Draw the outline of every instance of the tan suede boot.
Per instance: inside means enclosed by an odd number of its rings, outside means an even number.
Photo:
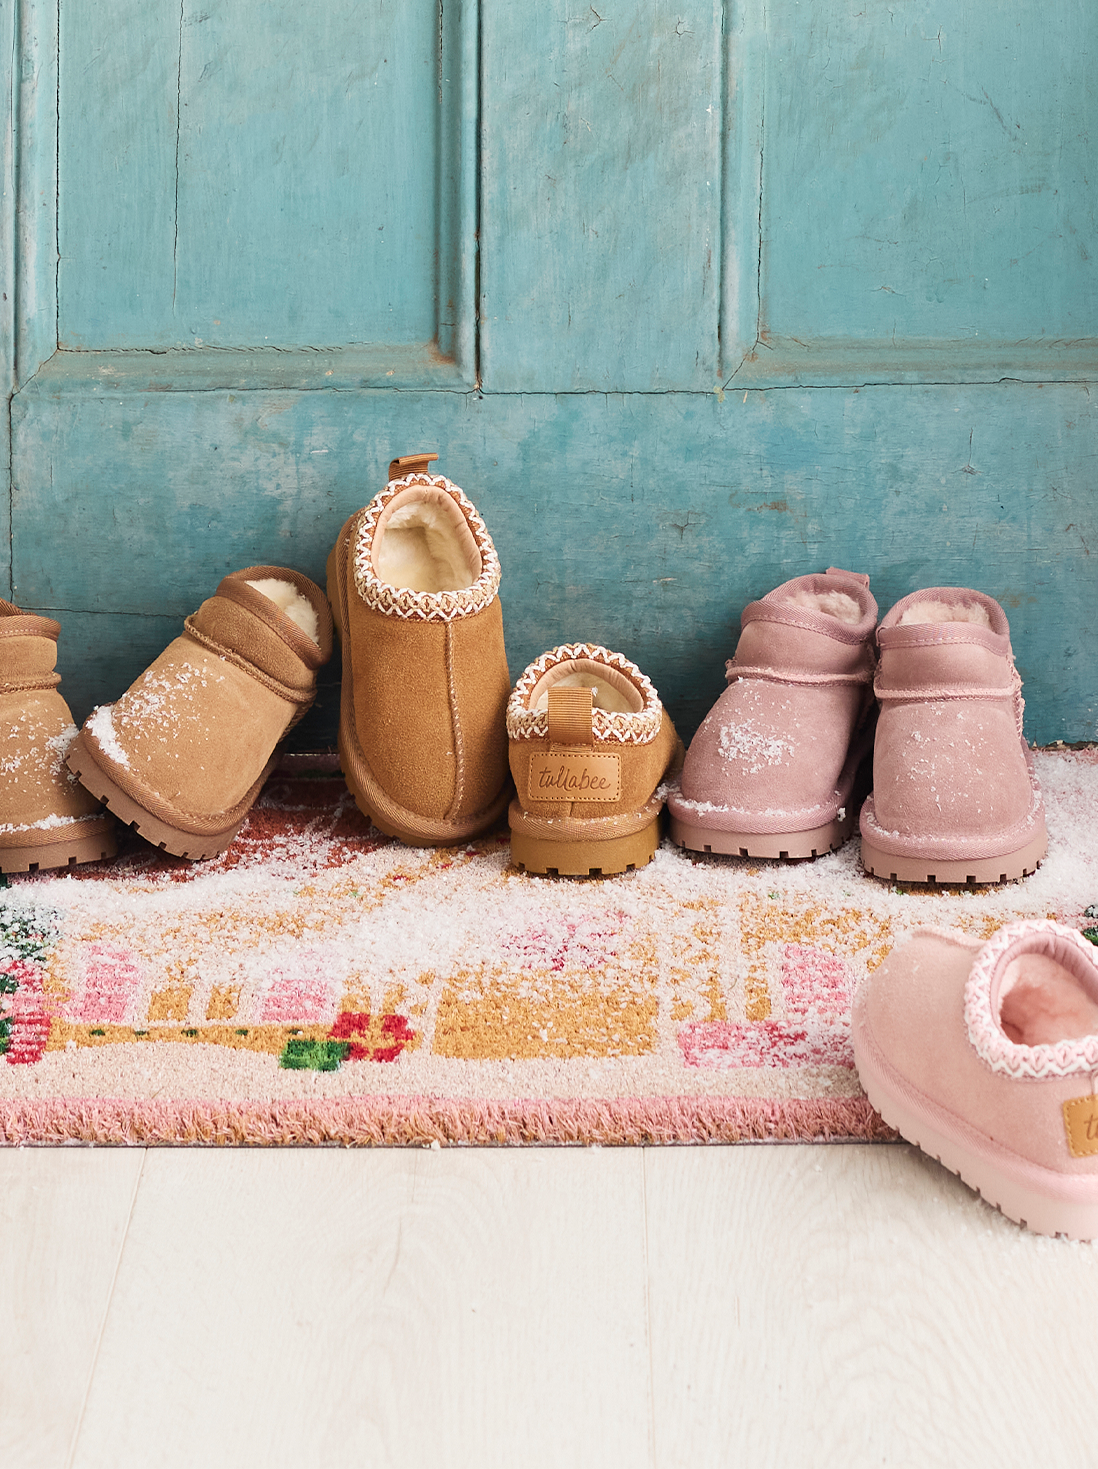
[[[216,855],[228,846],[244,821],[276,759],[276,746],[314,701],[316,670],[330,658],[332,643],[331,615],[322,591],[304,575],[284,568],[259,566],[232,573],[185,623],[185,629],[116,703],[98,707],[88,719],[68,754],[68,766],[88,789],[155,846],[193,860]]]
[[[25,613],[5,600],[0,605],[0,872],[9,873],[58,868],[114,856],[113,820],[64,768],[65,755],[76,733],[68,705],[57,690],[61,677],[54,671],[60,625],[52,619]]]
[[[682,766],[683,746],[650,681],[631,660],[597,645],[568,644],[549,651],[527,668],[511,696],[507,711],[510,765],[518,793],[509,810],[513,863],[533,873],[581,876],[609,875],[648,864],[659,842],[659,815],[665,801],[660,784],[669,772]]]
[[[328,561],[328,590],[343,651],[339,747],[345,779],[358,805],[380,830],[413,846],[457,844],[485,831],[503,816],[509,794],[504,716],[509,688],[499,596],[500,564],[484,522],[459,487],[425,470],[433,454],[392,461],[388,487],[344,524]]]

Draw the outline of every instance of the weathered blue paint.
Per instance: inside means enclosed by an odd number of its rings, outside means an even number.
[[[719,690],[743,605],[787,577],[832,563],[869,571],[881,609],[921,585],[976,585],[1005,604],[1026,686],[1028,734],[1043,741],[1098,735],[1098,506],[1092,485],[1098,427],[1088,384],[1098,379],[1098,306],[1091,263],[1096,187],[1084,164],[1098,47],[1098,9],[1083,0],[911,0],[890,10],[851,0],[692,0],[671,10],[659,0],[537,0],[523,6],[465,0],[425,1],[308,7],[211,0],[201,9],[115,0],[96,6],[62,0],[59,91],[55,0],[21,0],[1,12],[18,72],[11,103],[18,146],[4,176],[4,229],[15,267],[4,381],[13,384],[11,534],[15,597],[61,618],[64,685],[78,716],[124,689],[227,570],[258,561],[295,565],[317,577],[341,520],[378,490],[391,454],[429,447],[482,508],[500,551],[511,671],[561,639],[596,637],[638,659],[688,735]],[[339,700],[334,668],[297,745],[331,742]],[[387,133],[366,91],[372,78],[404,121]],[[399,261],[376,239],[393,216],[404,233]],[[384,76],[389,45],[404,47],[398,86]]]
[[[483,6],[482,357],[484,387],[490,391],[711,389],[717,377],[721,195],[722,36],[720,0],[685,0],[674,8],[654,0],[619,0],[601,7],[554,0],[517,5],[508,0],[486,0]]]
[[[190,347],[312,349],[381,342],[404,347],[441,338],[451,353],[463,282],[455,278],[454,238],[463,208],[461,173],[473,140],[451,125],[462,111],[465,37],[452,21],[440,48],[437,0],[384,6],[337,0],[315,8],[281,0],[240,5],[107,0],[95,5],[61,4],[59,343],[69,350]],[[436,136],[443,94],[449,128]]]
[[[914,0],[899,6],[767,0],[762,325],[777,337],[844,338],[882,342],[933,339],[1009,341],[1092,337],[1098,312],[1098,235],[1090,132],[1098,103],[1098,11],[1090,0],[1059,0],[1053,5]]]
[[[690,731],[720,688],[743,605],[784,579],[832,564],[868,572],[882,611],[911,590],[938,584],[976,586],[1004,603],[1026,684],[1028,733],[1040,741],[1097,737],[1098,695],[1093,647],[1098,644],[1098,501],[1091,488],[1098,399],[1077,386],[782,390],[731,395],[497,395],[352,393],[225,393],[53,396],[35,385],[16,399],[15,579],[17,599],[31,606],[102,615],[101,647],[90,641],[74,680],[81,702],[114,697],[143,664],[149,644],[126,650],[133,618],[187,615],[229,569],[256,563],[290,564],[322,580],[325,557],[344,518],[378,491],[392,453],[412,447],[438,447],[441,469],[465,487],[484,514],[501,555],[508,654],[514,674],[544,649],[566,639],[593,638],[625,651],[650,673],[685,730]]]

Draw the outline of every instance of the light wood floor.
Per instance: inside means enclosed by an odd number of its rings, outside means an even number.
[[[1004,1221],[937,1166],[905,1146],[753,1147],[699,1149],[358,1151],[10,1150],[0,1152],[0,1464],[4,1469],[301,1466],[813,1466],[1084,1466],[1098,1464],[1098,1248],[1037,1238]]]

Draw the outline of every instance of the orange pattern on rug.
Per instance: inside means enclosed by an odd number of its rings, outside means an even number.
[[[1034,878],[1002,888],[943,891],[885,886],[861,873],[856,842],[816,863],[788,864],[687,856],[663,846],[649,868],[615,878],[576,882],[527,876],[511,866],[506,830],[458,849],[414,850],[383,837],[360,816],[338,776],[285,774],[274,777],[235,843],[220,857],[200,865],[163,855],[128,834],[116,861],[10,881],[0,900],[0,1137],[124,1140],[357,1141],[627,1141],[883,1135],[858,1086],[848,1037],[852,989],[911,929],[926,924],[987,936],[1016,916],[1050,916],[1086,928],[1086,908],[1098,901],[1098,765],[1092,752],[1041,752],[1037,758],[1049,809],[1050,857]]]

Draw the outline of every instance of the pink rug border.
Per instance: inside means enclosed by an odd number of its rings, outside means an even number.
[[[782,1142],[891,1141],[897,1137],[864,1098],[841,1099],[664,1098],[588,1100],[500,1100],[381,1096],[337,1101],[181,1101],[161,1103],[89,1098],[11,1101],[0,1104],[0,1145],[15,1146],[84,1143],[123,1145],[381,1146],[634,1145]]]

